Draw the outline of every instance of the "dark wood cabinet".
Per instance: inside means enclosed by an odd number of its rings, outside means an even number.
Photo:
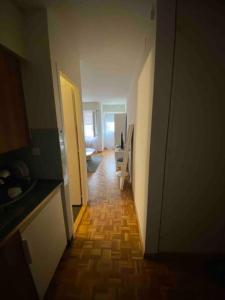
[[[26,260],[22,245],[22,241],[19,232],[17,232],[2,246],[0,248],[0,298],[6,300],[12,300],[16,299],[27,300],[38,300],[38,296],[28,264]]]
[[[12,54],[2,47],[0,47],[0,154],[16,149],[23,147],[28,145],[29,138],[27,122],[25,110],[24,98],[22,84],[20,69],[20,63],[18,58]]]

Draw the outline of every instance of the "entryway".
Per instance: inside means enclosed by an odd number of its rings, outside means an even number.
[[[84,149],[83,128],[81,102],[78,89],[64,74],[60,73],[59,78],[60,82],[61,100],[61,112],[63,124],[64,156],[62,155],[64,175],[64,186],[67,198],[66,200],[67,208],[67,222],[71,222],[73,224],[72,233],[73,236],[81,219],[86,206],[87,200],[85,195],[87,182],[86,169],[86,163]],[[72,225],[67,224],[68,227]]]

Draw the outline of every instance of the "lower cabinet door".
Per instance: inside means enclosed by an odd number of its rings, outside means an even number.
[[[23,250],[21,238],[19,232],[16,232],[0,249],[0,299],[9,300],[19,299],[24,300],[38,300],[38,296],[31,273],[31,272],[27,263],[25,255]]]
[[[27,226],[21,233],[22,238],[27,249],[28,255],[27,254],[30,268],[38,294],[40,299],[43,299],[49,284],[53,276],[57,266],[64,251],[67,243],[66,236],[61,196],[60,190],[58,190],[36,217]]]

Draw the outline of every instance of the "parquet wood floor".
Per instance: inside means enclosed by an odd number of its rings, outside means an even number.
[[[118,189],[118,180],[115,174],[115,168],[113,152],[108,151],[103,154],[104,158],[96,173],[89,175],[89,205],[77,231],[76,237],[71,246],[65,252],[47,292],[45,300],[70,300],[74,299],[85,300],[119,300],[125,299],[178,300],[225,299],[224,289],[211,281],[202,266],[194,262],[156,262],[143,259],[138,227],[131,190],[128,186],[123,193]]]

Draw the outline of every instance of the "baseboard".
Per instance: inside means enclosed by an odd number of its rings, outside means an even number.
[[[73,240],[73,236],[71,236],[71,237],[68,241],[67,239],[67,244],[66,248],[67,248],[71,247]]]
[[[208,260],[214,259],[218,259],[225,258],[225,254],[217,253],[186,253],[168,252],[163,252],[165,253],[154,254],[144,253],[144,259],[148,260],[164,262],[163,261],[186,261],[184,262],[193,261],[200,261],[202,262]]]
[[[136,207],[136,203],[134,198],[133,189],[132,190],[132,194],[134,205],[134,207],[136,215],[138,226],[139,235],[141,243],[141,247],[143,258],[144,256],[144,245],[141,234],[140,225],[138,216]]]
[[[151,260],[156,260],[160,257],[159,256],[158,254],[154,254],[144,253],[144,259]]]
[[[79,225],[86,210],[87,206],[87,204],[83,205],[82,206],[75,221],[73,226],[74,232],[75,234]]]

